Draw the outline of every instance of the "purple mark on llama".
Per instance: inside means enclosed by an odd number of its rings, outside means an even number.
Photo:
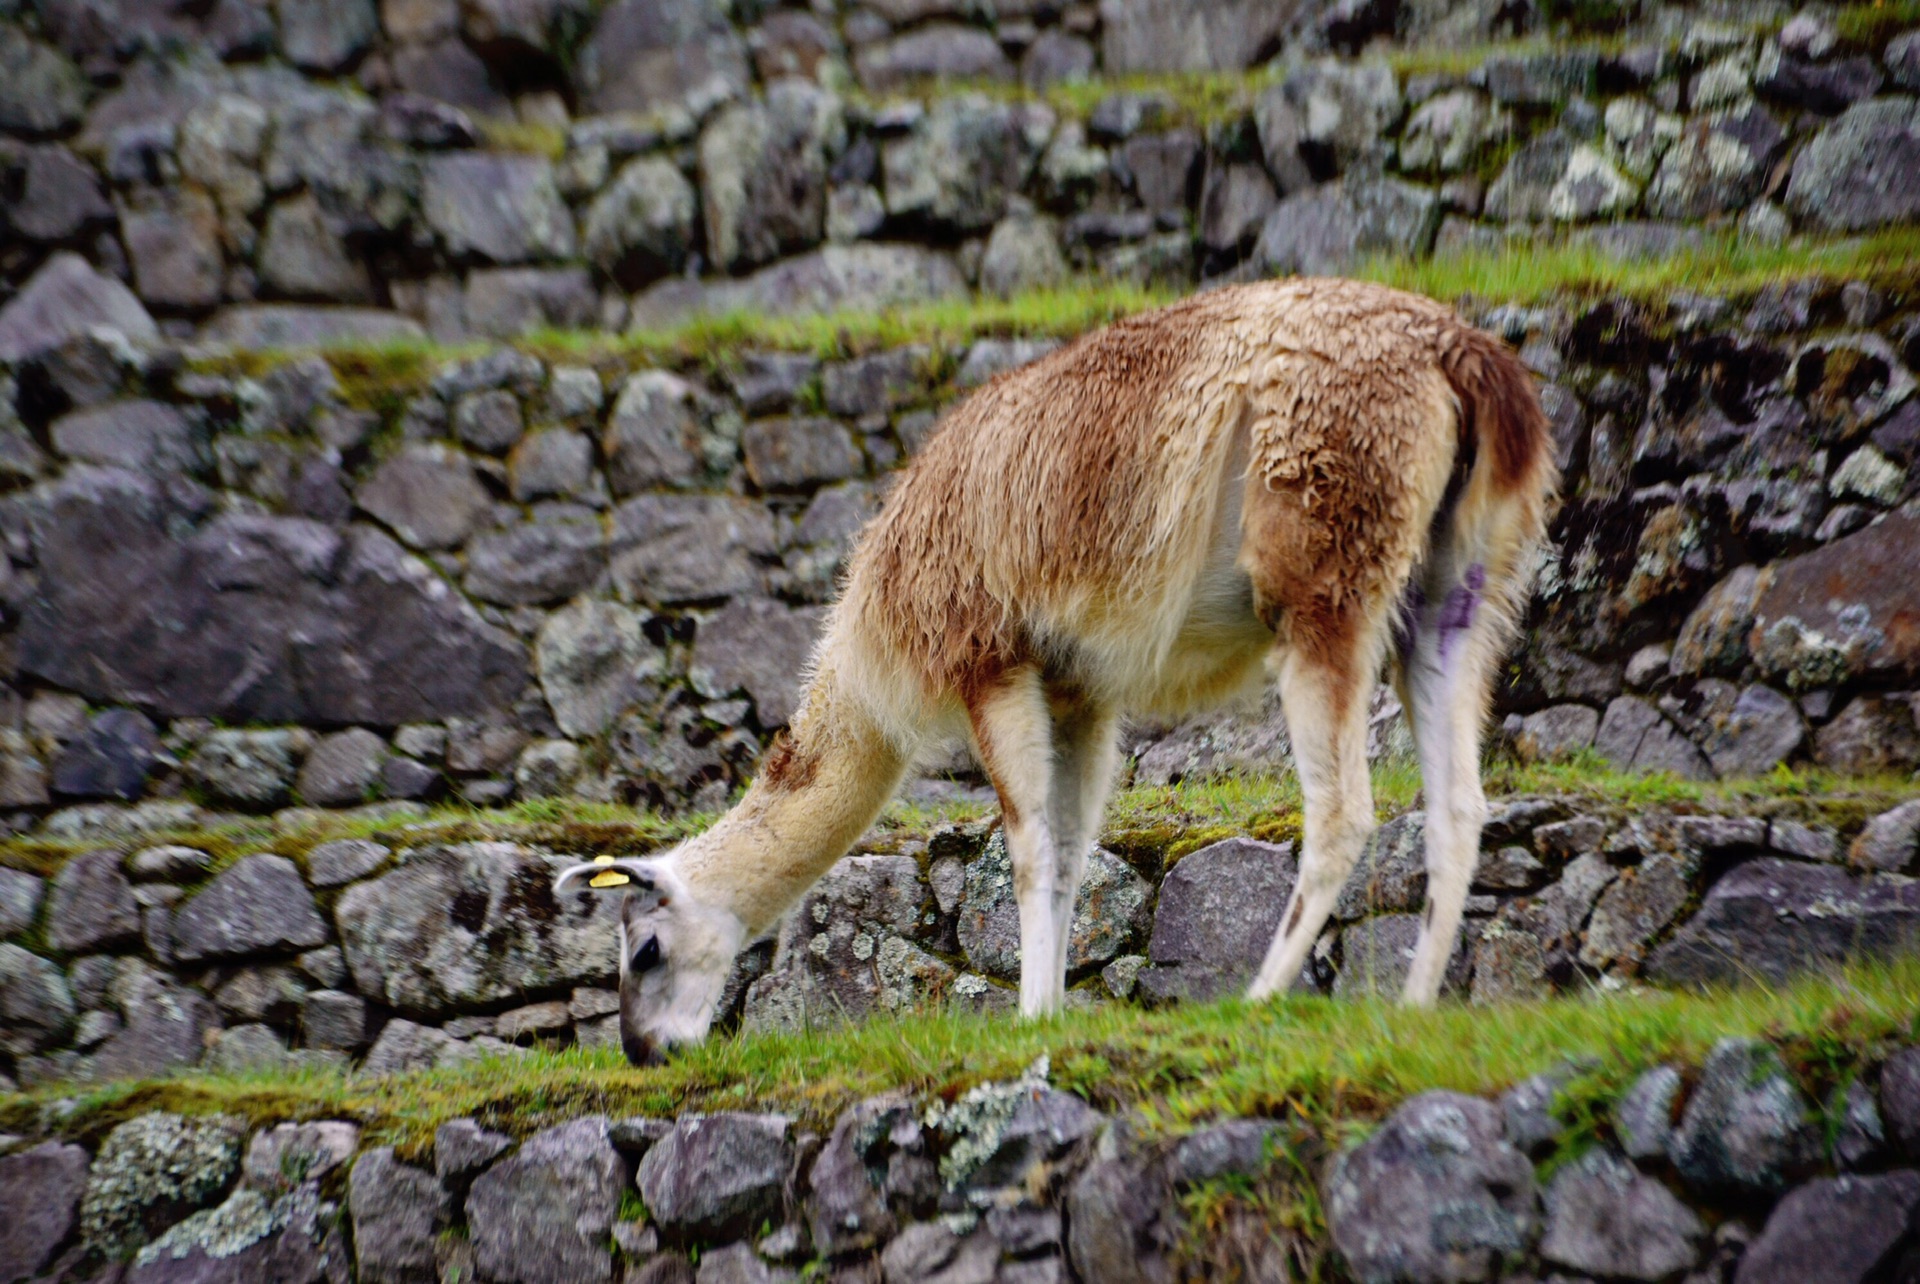
[[[1461,634],[1471,629],[1479,597],[1485,585],[1486,577],[1483,564],[1475,563],[1469,567],[1462,583],[1450,591],[1442,607],[1438,621],[1440,636],[1439,648],[1443,662],[1447,658],[1451,643]]]

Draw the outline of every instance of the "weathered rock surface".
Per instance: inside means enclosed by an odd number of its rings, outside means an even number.
[[[1910,1169],[1870,1177],[1854,1176],[1815,1180],[1788,1193],[1774,1208],[1762,1230],[1743,1255],[1735,1279],[1736,1284],[1777,1284],[1816,1279],[1848,1284],[1869,1279],[1872,1271],[1906,1233],[1913,1210],[1920,1205],[1920,1174]]]
[[[13,1280],[37,1276],[52,1260],[75,1226],[78,1205],[85,1188],[89,1162],[87,1153],[78,1146],[49,1142],[0,1158],[0,1202],[9,1212],[0,1229],[0,1279]]]
[[[382,1284],[408,1284],[437,1274],[436,1249],[440,1236],[452,1219],[453,1200],[430,1173],[398,1161],[391,1147],[379,1147],[363,1153],[353,1164],[348,1187],[348,1205],[354,1224],[355,1259],[360,1279]]]
[[[312,948],[328,940],[327,928],[294,864],[282,856],[263,854],[243,858],[180,909],[174,917],[174,956],[184,963]]]
[[[533,1135],[513,1154],[477,1177],[466,1199],[477,1263],[486,1277],[514,1284],[559,1284],[563,1281],[599,1281],[613,1278],[613,1261],[606,1244],[626,1180],[626,1166],[607,1138],[607,1120],[590,1116]]]
[[[1270,844],[1248,839],[1229,839],[1188,855],[1170,871],[1161,886],[1148,953],[1153,966],[1141,973],[1141,983],[1150,994],[1208,996],[1245,983],[1264,957],[1278,928],[1298,870],[1291,844]]]
[[[1682,1179],[1696,1191],[1767,1194],[1783,1189],[1789,1181],[1818,1161],[1820,1141],[1815,1114],[1770,1045],[1751,1040],[1727,1039],[1715,1045],[1668,1146],[1668,1154]]]
[[[668,1233],[725,1240],[779,1215],[782,1189],[792,1162],[790,1121],[782,1116],[724,1113],[684,1118],[641,1159],[636,1181],[654,1221]]]
[[[1559,1171],[1545,1192],[1546,1215],[1539,1253],[1548,1262],[1598,1277],[1658,1281],[1694,1266],[1699,1260],[1707,1230],[1698,1217],[1657,1180],[1643,1175],[1625,1160],[1602,1149],[1595,1149]]]
[[[568,894],[563,902],[555,898],[550,884],[561,863],[506,843],[475,843],[416,851],[403,867],[347,889],[333,911],[343,948],[358,991],[405,1011],[430,1014],[450,1012],[561,984],[602,982],[616,974],[615,904],[609,899]]]
[[[1332,1240],[1356,1275],[1365,1280],[1416,1279],[1489,1280],[1505,1258],[1523,1251],[1536,1230],[1538,1197],[1529,1161],[1503,1139],[1499,1110],[1483,1100],[1452,1093],[1429,1092],[1406,1102],[1368,1141],[1335,1157],[1324,1180],[1327,1214]]]

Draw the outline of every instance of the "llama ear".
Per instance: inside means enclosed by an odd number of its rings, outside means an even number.
[[[640,859],[602,856],[592,861],[571,866],[562,871],[554,881],[554,892],[560,892],[578,880],[584,880],[587,887],[594,890],[620,890],[650,892],[656,890],[652,872]]]

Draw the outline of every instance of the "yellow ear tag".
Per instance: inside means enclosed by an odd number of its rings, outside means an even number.
[[[618,869],[608,868],[596,873],[589,881],[589,886],[596,889],[629,885],[633,881],[628,874]],[[611,866],[615,863],[615,857],[608,855],[602,855],[595,858],[594,863],[598,865]]]

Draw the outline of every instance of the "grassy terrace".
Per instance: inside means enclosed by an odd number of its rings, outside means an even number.
[[[1698,246],[1658,258],[1621,258],[1582,244],[1518,245],[1416,261],[1385,257],[1364,264],[1354,275],[1451,301],[1532,305],[1614,296],[1659,305],[1679,292],[1746,300],[1767,286],[1800,281],[1869,281],[1900,302],[1920,294],[1920,228],[1896,228],[1857,238],[1803,238],[1779,247],[1758,246],[1730,232],[1709,233]],[[783,317],[743,312],[696,318],[674,328],[614,334],[601,331],[545,331],[513,344],[549,361],[593,364],[609,374],[654,364],[723,372],[746,350],[804,351],[829,360],[916,342],[952,350],[982,337],[1069,338],[1128,315],[1172,302],[1177,293],[1124,283],[1085,280],[1008,299],[967,298],[874,311],[846,311]],[[405,398],[423,390],[442,362],[483,352],[491,345],[402,341],[332,346],[325,350],[352,401],[370,408],[396,411]],[[201,354],[193,364],[205,372],[258,375],[300,353]],[[932,385],[952,371],[930,370]]]
[[[1432,1087],[1488,1094],[1572,1058],[1593,1057],[1596,1067],[1566,1093],[1582,1132],[1600,1129],[1604,1108],[1640,1070],[1665,1059],[1697,1064],[1714,1040],[1735,1034],[1776,1038],[1820,1100],[1893,1043],[1914,1039],[1920,961],[1805,981],[1785,990],[1606,994],[1486,1007],[1449,1003],[1429,1011],[1404,1011],[1384,1002],[1297,998],[1256,1007],[1236,1000],[1156,1012],[1116,1006],[1035,1023],[936,1012],[800,1034],[715,1039],[659,1069],[632,1070],[612,1051],[531,1052],[520,1058],[382,1080],[318,1073],[224,1077],[199,1074],[0,1097],[0,1131],[43,1130],[94,1140],[124,1118],[153,1109],[238,1113],[256,1121],[341,1117],[359,1120],[379,1139],[418,1153],[440,1122],[469,1114],[516,1135],[587,1113],[670,1115],[691,1110],[762,1108],[792,1112],[822,1131],[852,1100],[894,1087],[949,1098],[986,1079],[1016,1077],[1040,1055],[1049,1057],[1054,1085],[1078,1091],[1106,1112],[1132,1111],[1148,1133],[1173,1132],[1216,1117],[1250,1115],[1300,1120],[1328,1138],[1363,1129],[1398,1101]]]
[[[1595,1119],[1638,1070],[1664,1058],[1695,1062],[1717,1037],[1760,1033],[1784,1040],[1812,1090],[1824,1093],[1890,1042],[1920,1036],[1920,960],[1769,990],[1609,993],[1488,1007],[1406,1012],[1383,1003],[1303,998],[1257,1008],[1234,1002],[1154,1012],[1115,1006],[1032,1025],[937,1011],[800,1034],[718,1039],[659,1070],[630,1070],[613,1054],[570,1050],[380,1082],[326,1074],[182,1077],[0,1096],[0,1131],[49,1130],[92,1138],[127,1116],[155,1108],[238,1112],[255,1119],[353,1117],[404,1148],[424,1147],[437,1123],[467,1114],[518,1134],[586,1112],[665,1114],[692,1109],[768,1108],[794,1112],[819,1128],[854,1099],[892,1087],[951,1097],[982,1080],[1014,1076],[1041,1054],[1050,1057],[1055,1084],[1083,1093],[1106,1111],[1134,1110],[1148,1130],[1176,1130],[1219,1115],[1296,1117],[1326,1136],[1363,1126],[1404,1097],[1433,1086],[1488,1093],[1571,1057],[1595,1057],[1597,1068],[1570,1091],[1578,1118]],[[281,832],[268,819],[149,839],[199,842],[227,860],[268,847],[299,858],[318,840],[359,832],[403,843],[508,837],[568,851],[648,849],[705,825],[707,816],[666,819],[615,807],[547,801],[487,812],[441,809],[422,819],[325,818]],[[1852,780],[1782,771],[1757,780],[1701,786],[1662,776],[1619,776],[1587,761],[1549,768],[1494,765],[1489,790],[1498,796],[1547,792],[1578,795],[1588,807],[1624,813],[1659,808],[1793,814],[1847,828],[1920,789],[1906,778]],[[1298,792],[1292,779],[1251,779],[1121,792],[1101,841],[1144,868],[1170,862],[1210,840],[1238,832],[1278,838],[1298,833]],[[975,805],[930,809],[898,804],[869,838],[868,850],[887,850],[943,821],[985,818],[991,809]],[[1417,803],[1415,774],[1392,764],[1376,772],[1378,809],[1384,817]],[[47,870],[80,845],[16,841],[0,846],[0,863]]]

